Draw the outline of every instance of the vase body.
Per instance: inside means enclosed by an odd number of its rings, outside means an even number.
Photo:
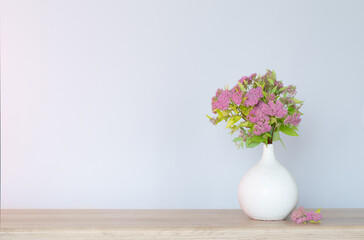
[[[263,148],[263,154],[261,160],[243,176],[239,186],[239,202],[242,209],[250,218],[258,220],[283,220],[291,213],[296,206],[298,199],[298,192],[296,183],[289,172],[276,160],[274,152],[273,144],[268,144],[267,147],[264,143]]]

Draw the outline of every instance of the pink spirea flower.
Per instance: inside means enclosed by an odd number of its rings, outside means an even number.
[[[253,123],[255,123],[269,121],[270,118],[263,112],[263,108],[264,108],[266,104],[265,105],[264,101],[260,100],[258,104],[251,110],[248,116],[248,120]]]
[[[247,97],[247,98],[244,103],[245,106],[250,107],[248,106],[253,106],[257,104],[259,99],[263,97],[262,88],[260,87],[256,88],[253,88],[249,90],[250,91],[246,93],[245,97]]]
[[[248,118],[251,122],[255,123],[263,120],[265,121],[269,121],[270,117],[268,116],[274,116],[278,118],[282,118],[286,116],[287,114],[287,109],[284,108],[284,104],[279,101],[278,100],[275,104],[272,100],[267,104],[265,104],[261,99],[258,104],[251,110],[249,116],[248,114]]]
[[[238,85],[234,87],[230,91],[228,90],[218,89],[216,93],[215,97],[212,98],[212,112],[216,109],[223,110],[225,110],[229,108],[230,100],[232,100],[235,104],[240,105],[242,101],[242,97],[243,93]]]
[[[272,94],[267,95],[267,97],[266,98],[268,102],[271,101],[275,101],[276,97],[276,95],[272,93]]]
[[[243,84],[244,84],[244,80],[246,80],[250,79],[246,76],[245,76],[241,77],[242,78],[238,81]]]
[[[215,96],[216,97],[218,97],[223,91],[224,90],[220,88],[218,89],[217,90]]]
[[[230,101],[231,93],[229,90],[225,90],[219,91],[218,89],[217,95],[219,95],[212,99],[212,109],[213,111],[216,109],[224,110],[228,109]]]
[[[263,133],[268,132],[271,130],[271,126],[269,124],[270,116],[274,116],[278,118],[282,118],[286,116],[287,114],[287,109],[283,109],[284,105],[282,102],[278,101],[275,103],[271,100],[268,104],[264,103],[264,101],[260,100],[256,106],[251,110],[248,116],[248,120],[253,123],[255,123],[253,130],[254,135],[260,135]]]
[[[271,125],[270,127],[269,122],[270,118],[261,110],[265,107],[266,104],[263,102],[265,101],[260,100],[256,106],[251,110],[249,115],[248,116],[248,120],[253,123],[255,123],[254,127],[253,128],[253,133],[256,135],[260,135],[271,130]]]
[[[251,80],[256,77],[256,75],[258,74],[254,73],[250,75],[249,78]]]
[[[222,93],[223,89],[217,89],[216,93],[214,97],[212,97],[211,103],[212,107],[212,111],[213,111],[217,108],[216,105],[218,104],[214,103],[218,100],[218,96]]]
[[[301,115],[299,112],[298,115],[296,111],[293,115],[288,115],[284,122],[284,124],[291,124],[295,126],[297,126],[301,121],[300,117]]]
[[[286,116],[287,114],[287,109],[284,108],[284,104],[280,101],[277,101],[275,104],[271,99],[268,103],[268,105],[266,104],[263,106],[262,111],[266,114],[270,116],[274,116],[278,118],[282,118]]]
[[[258,74],[254,73],[249,76],[250,77],[245,76],[240,79],[239,82],[244,85],[245,84],[250,85],[253,81],[253,80],[257,75]]]
[[[307,212],[305,213],[306,217],[306,221],[310,221],[310,222],[312,221],[317,222],[321,220],[322,216],[320,213],[318,213],[311,211],[312,212]]]
[[[279,89],[283,87],[284,86],[282,82],[275,80],[274,85],[276,86],[277,84],[277,89]]]
[[[288,88],[284,90],[283,93],[287,93],[291,96],[295,96],[297,92],[296,90],[296,86],[292,85],[290,85],[287,87]]]
[[[242,92],[240,91],[238,91],[231,94],[231,99],[235,104],[240,105],[242,101]]]
[[[321,213],[317,212],[309,211],[311,212],[306,212],[304,208],[303,207],[297,208],[299,209],[294,210],[291,216],[292,221],[298,224],[303,223],[305,224],[310,223],[319,223],[322,218],[322,217]]]
[[[292,220],[297,219],[298,219],[304,216],[305,212],[304,208],[301,206],[301,207],[297,209],[292,212],[291,217]]]
[[[269,122],[265,121],[266,122],[258,122],[258,123],[254,125],[253,129],[253,133],[258,136],[262,134],[270,131],[271,129],[271,125],[270,127]]]
[[[239,81],[240,82],[243,84],[244,82],[242,81],[249,79],[247,76],[243,76]]]

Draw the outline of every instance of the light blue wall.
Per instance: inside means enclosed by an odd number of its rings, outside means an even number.
[[[242,175],[260,159],[261,147],[243,151],[236,148],[224,126],[213,126],[204,115],[211,112],[210,100],[216,89],[227,85],[231,86],[242,76],[272,68],[286,84],[296,84],[298,91],[298,97],[305,100],[299,138],[284,137],[287,149],[276,143],[276,157],[292,173],[299,187],[299,204],[309,208],[364,207],[364,59],[364,1],[139,1],[91,1],[69,0],[50,1],[2,0],[1,40],[2,188],[2,208],[238,208],[237,188]]]

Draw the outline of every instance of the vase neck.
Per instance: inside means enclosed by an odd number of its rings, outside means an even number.
[[[277,163],[277,161],[275,157],[273,144],[266,144],[268,145],[263,144],[263,152],[262,157],[260,161],[260,163],[269,164],[273,164]]]

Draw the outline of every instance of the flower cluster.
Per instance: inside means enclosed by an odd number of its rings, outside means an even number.
[[[229,108],[230,99],[231,95],[231,92],[228,90],[217,89],[216,95],[212,100],[212,110],[214,111],[215,109],[226,110]]]
[[[284,108],[284,104],[278,100],[275,104],[272,99],[267,103],[269,104],[264,103],[264,101],[260,100],[258,104],[252,109],[247,117],[247,119],[251,122],[256,124],[253,129],[253,133],[256,135],[260,135],[263,133],[269,132],[271,130],[271,126],[269,125],[270,117],[274,117],[281,118],[285,117],[287,114],[287,109]]]
[[[295,85],[290,85],[284,88],[284,84],[276,79],[276,75],[274,71],[267,70],[267,72],[262,76],[255,73],[241,78],[235,86],[231,89],[218,89],[211,103],[213,113],[218,116],[212,117],[208,116],[211,122],[215,125],[222,121],[227,122],[227,128],[231,129],[231,134],[239,130],[241,135],[233,140],[243,147],[255,147],[261,143],[270,144],[274,141],[280,140],[279,131],[291,136],[298,136],[297,131],[297,127],[301,120],[302,113],[299,110],[303,102],[294,98],[297,92]]]
[[[258,88],[253,88],[248,91],[245,96],[247,98],[244,103],[244,106],[248,106],[247,107],[256,105],[257,104],[259,99],[263,97],[262,88],[260,87],[256,87]]]
[[[294,210],[291,216],[292,221],[298,224],[304,223],[302,224],[313,223],[319,223],[322,218],[322,216],[319,208],[316,212],[312,211],[306,212],[304,208],[303,207],[297,208],[299,209]]]
[[[284,122],[284,124],[290,124],[296,126],[301,122],[300,115],[302,114],[298,113],[298,115],[296,111],[293,115],[291,115],[287,116],[287,117]]]

